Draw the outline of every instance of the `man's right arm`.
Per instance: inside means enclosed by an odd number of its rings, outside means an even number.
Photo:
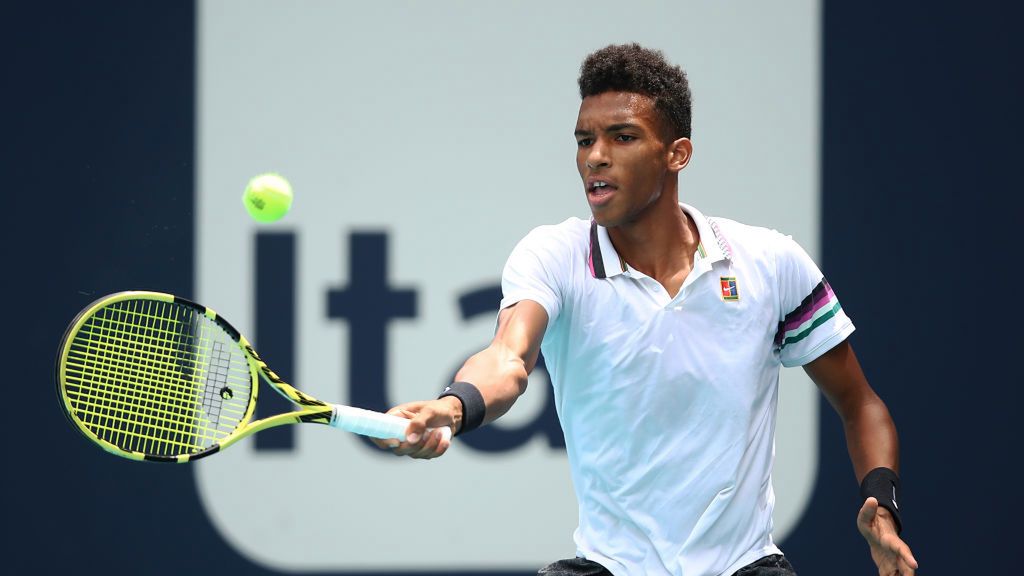
[[[483,425],[492,422],[507,412],[527,387],[528,376],[535,366],[548,320],[547,312],[541,305],[531,300],[523,300],[502,310],[499,315],[496,333],[489,346],[468,359],[456,375],[456,381],[470,383],[478,389],[485,406]],[[397,455],[407,455],[414,458],[436,458],[447,450],[449,442],[442,439],[440,434],[424,435],[425,429],[449,426],[455,432],[460,431],[463,423],[463,405],[457,397],[447,396],[436,400],[406,403],[392,408],[388,413],[405,417],[411,420],[406,432],[407,441],[400,444],[393,440],[376,440],[379,447],[392,449]]]

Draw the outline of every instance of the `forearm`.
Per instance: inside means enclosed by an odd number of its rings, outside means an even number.
[[[847,414],[841,414],[849,453],[858,482],[870,471],[879,467],[885,467],[898,472],[899,449],[896,428],[885,404],[873,392]]]
[[[496,341],[484,350],[470,357],[456,375],[456,380],[471,383],[479,390],[486,408],[483,424],[490,423],[507,412],[518,398],[526,390],[528,379],[528,369],[522,358],[508,347]]]
[[[411,419],[403,443],[388,439],[375,441],[380,447],[394,450],[394,454],[422,458],[436,458],[446,451],[451,442],[435,434],[427,434],[428,428],[449,427],[454,434],[468,432],[505,414],[526,388],[529,369],[536,361],[536,354],[527,354],[525,359],[497,338],[489,347],[468,359],[457,373],[454,382],[435,400],[410,402],[394,407],[389,413]],[[527,345],[526,350],[536,349]]]
[[[459,433],[470,431],[478,426],[492,422],[507,412],[519,396],[525,392],[529,375],[539,358],[541,341],[547,324],[547,313],[541,305],[530,300],[524,300],[503,309],[499,314],[497,330],[491,344],[487,348],[469,358],[457,373],[453,384],[440,399],[447,404],[445,412],[455,431]]]
[[[819,387],[842,420],[849,453],[858,482],[873,469],[883,466],[898,472],[898,441],[894,423],[885,405],[868,383],[850,344],[844,341],[805,367],[807,372]]]
[[[895,482],[881,490],[878,481],[887,481],[889,472],[880,471],[865,484],[865,476],[877,468],[886,468],[897,472],[899,451],[896,428],[887,408],[868,383],[849,343],[843,342],[804,367],[807,372],[822,391],[843,422],[848,450],[858,482],[866,498],[857,519],[858,528],[870,545],[873,558],[881,574],[913,574],[917,564],[907,546],[898,537],[900,526],[896,504],[898,486]]]

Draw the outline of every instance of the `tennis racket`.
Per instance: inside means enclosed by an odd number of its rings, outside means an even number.
[[[215,311],[177,296],[156,292],[131,291],[111,294],[89,305],[74,318],[61,341],[56,368],[57,390],[68,418],[87,438],[113,454],[136,460],[183,463],[209,456],[258,431],[285,424],[318,423],[372,437],[403,440],[410,420],[363,409],[322,402],[287,384],[270,369],[244,337]],[[301,408],[296,410],[253,421],[260,376],[273,389]],[[445,426],[440,432],[450,438],[451,430]]]

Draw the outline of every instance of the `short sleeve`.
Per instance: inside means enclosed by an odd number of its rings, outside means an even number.
[[[507,261],[502,274],[502,292],[503,296],[500,306],[501,310],[523,300],[533,300],[547,311],[549,326],[553,324],[561,311],[562,293],[558,277],[558,271],[566,269],[565,263],[559,262],[558,242],[552,236],[550,227],[544,226],[534,230],[519,242],[512,252]]]
[[[830,285],[805,250],[790,237],[780,235],[776,257],[781,313],[775,339],[775,345],[783,365],[789,367],[806,365],[846,339],[856,329],[845,313]]]

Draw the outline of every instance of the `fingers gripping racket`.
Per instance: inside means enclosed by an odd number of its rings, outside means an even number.
[[[324,424],[366,436],[404,440],[408,419],[357,408],[322,402],[285,383],[263,361],[242,334],[209,308],[169,294],[136,291],[111,294],[91,304],[73,320],[61,342],[57,364],[57,390],[70,421],[88,438],[113,454],[136,460],[183,463],[210,455],[253,433],[279,425],[301,423]],[[300,407],[296,410],[253,421],[260,377],[279,393]],[[441,432],[450,438],[450,429],[442,427]]]

